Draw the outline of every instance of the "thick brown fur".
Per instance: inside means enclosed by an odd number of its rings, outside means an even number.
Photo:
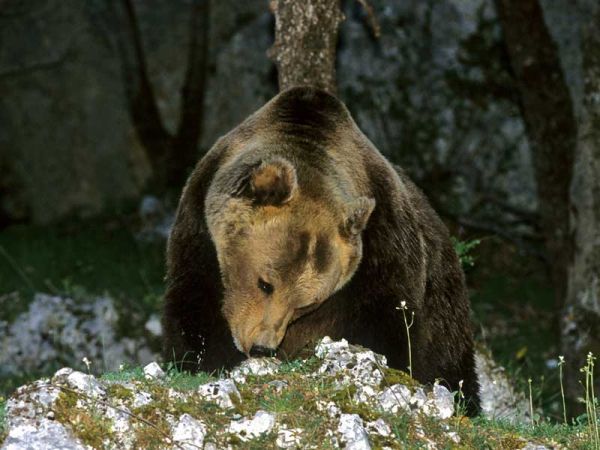
[[[407,339],[400,304],[405,301],[409,316],[414,312],[414,324],[411,329],[413,376],[425,384],[438,379],[456,392],[462,379],[469,414],[479,411],[479,386],[476,378],[469,303],[462,270],[446,228],[423,195],[401,170],[395,170],[357,127],[344,105],[332,95],[305,86],[284,91],[228,134],[219,140],[197,165],[184,188],[167,252],[167,286],[163,322],[165,336],[164,357],[189,370],[215,370],[229,368],[244,359],[249,347],[262,339],[279,344],[279,355],[292,357],[307,344],[327,335],[335,339],[343,338],[385,355],[391,367],[406,370],[408,363]],[[288,246],[289,257],[275,275],[274,292],[262,295],[254,283],[263,283],[260,265],[282,255],[280,246]],[[273,224],[288,231],[272,244],[256,249],[257,242],[266,242],[254,228]],[[266,316],[277,315],[272,336],[262,329]],[[244,327],[254,317],[263,325]],[[308,299],[322,296],[316,292],[332,293],[328,298]],[[300,275],[292,275],[296,267],[302,267]]]

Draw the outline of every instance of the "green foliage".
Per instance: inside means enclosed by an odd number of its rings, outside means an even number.
[[[4,397],[0,396],[0,442],[4,441],[3,440],[3,437],[6,431],[5,428],[6,405],[7,401]]]
[[[477,239],[464,241],[461,241],[455,237],[451,237],[451,239],[462,266],[464,268],[473,267],[475,262],[475,257],[471,253],[479,244],[480,246],[481,241]]]

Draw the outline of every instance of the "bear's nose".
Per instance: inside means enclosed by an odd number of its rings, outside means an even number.
[[[251,348],[249,353],[251,357],[271,357],[275,356],[277,350],[259,345],[253,345]]]

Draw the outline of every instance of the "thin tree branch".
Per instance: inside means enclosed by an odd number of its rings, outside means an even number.
[[[381,28],[378,21],[377,17],[372,6],[369,2],[369,0],[357,0],[359,4],[363,7],[366,13],[367,17],[367,21],[372,31],[374,37],[378,39],[381,35]]]
[[[156,173],[164,161],[168,150],[168,143],[171,138],[163,123],[149,78],[138,24],[132,0],[112,0],[113,13],[116,19],[114,31],[116,35],[117,47],[120,57],[125,85],[125,90],[133,123],[139,138],[147,151]]]
[[[181,106],[180,119],[172,150],[171,166],[173,172],[170,177],[175,180],[182,178],[182,173],[195,162],[197,146],[202,133],[207,67],[209,55],[210,15],[210,0],[193,0],[191,15],[188,60],[185,78],[181,93]]]

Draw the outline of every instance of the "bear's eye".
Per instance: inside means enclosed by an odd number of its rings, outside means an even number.
[[[270,295],[273,293],[274,287],[269,283],[268,283],[261,278],[259,278],[258,281],[258,286],[266,295]]]

